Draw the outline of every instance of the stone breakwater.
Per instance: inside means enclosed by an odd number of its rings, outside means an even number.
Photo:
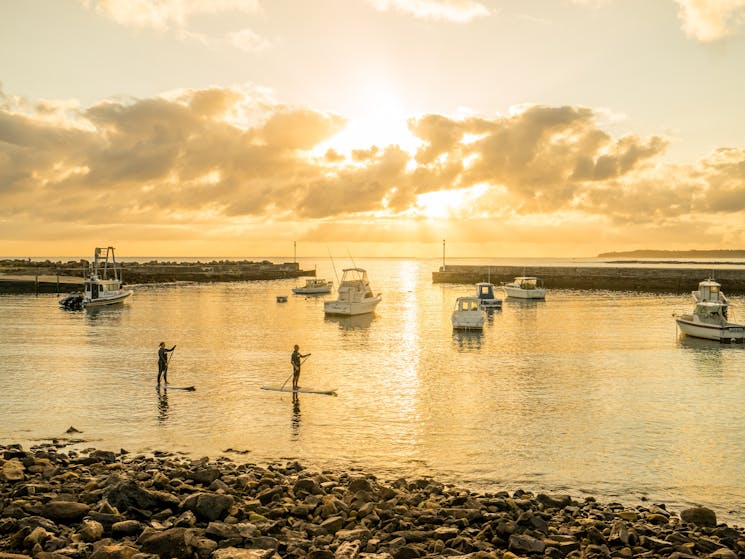
[[[62,452],[58,445],[44,444],[27,451],[18,445],[0,446],[0,559],[271,559],[282,558],[339,559],[411,559],[428,557],[587,559],[688,558],[734,559],[745,556],[745,531],[718,523],[714,511],[699,506],[674,514],[661,504],[629,507],[617,503],[601,504],[592,498],[575,499],[567,495],[532,494],[521,490],[479,494],[462,488],[446,486],[431,478],[385,482],[359,471],[339,472],[309,470],[296,462],[262,467],[221,457],[213,461],[157,452],[150,456],[90,449]]]
[[[708,268],[610,266],[532,266],[528,268],[519,266],[497,266],[449,265],[431,273],[433,283],[459,283],[474,284],[478,282],[490,282],[496,284],[509,282],[518,276],[536,276],[542,279],[547,289],[586,289],[620,291],[634,291],[660,293],[687,293],[697,289],[699,282],[712,277],[722,284],[723,290],[728,294],[745,294],[745,267],[724,268],[714,263]]]

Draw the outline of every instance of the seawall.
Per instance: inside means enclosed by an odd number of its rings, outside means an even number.
[[[586,266],[566,267],[541,266],[528,268],[520,266],[489,266],[447,265],[432,273],[433,283],[448,283],[473,284],[487,280],[495,284],[512,281],[516,276],[535,276],[541,278],[548,289],[583,289],[669,293],[685,293],[697,289],[699,282],[713,276],[715,280],[722,284],[723,291],[727,294],[745,294],[745,267],[708,268],[656,267],[590,267]]]
[[[298,263],[245,262],[177,263],[176,262],[164,263],[154,261],[142,264],[129,262],[118,265],[120,276],[125,284],[163,283],[170,282],[216,282],[270,280],[293,278],[316,275],[316,270],[301,270]],[[0,293],[61,293],[83,291],[83,275],[88,269],[88,263],[56,263],[28,263],[24,262],[20,264],[0,266]]]

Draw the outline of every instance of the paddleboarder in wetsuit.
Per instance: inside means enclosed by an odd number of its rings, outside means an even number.
[[[301,358],[305,358],[311,355],[310,353],[304,355],[299,353],[299,345],[294,345],[294,350],[291,356],[291,361],[293,368],[293,381],[292,385],[294,391],[298,389],[298,384],[301,368]]]
[[[157,383],[159,387],[161,380],[161,375],[166,385],[167,383],[167,378],[168,360],[167,353],[171,352],[175,349],[176,345],[169,349],[166,348],[164,342],[160,342],[158,353],[158,374]]]

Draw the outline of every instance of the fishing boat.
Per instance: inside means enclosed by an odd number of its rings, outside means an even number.
[[[331,292],[333,284],[333,282],[320,278],[308,278],[306,281],[304,286],[292,288],[292,292],[296,294],[303,294],[307,295],[312,294],[326,294]]]
[[[725,343],[745,343],[745,325],[736,324],[729,321],[728,316],[729,301],[721,290],[721,285],[710,278],[699,283],[698,290],[691,292],[694,302],[694,308],[692,312],[675,316],[676,323],[681,332],[692,337],[715,340]]]
[[[502,287],[508,297],[524,299],[545,299],[546,294],[546,290],[541,279],[536,277],[521,276],[515,277],[512,282],[502,284]]]
[[[482,330],[485,318],[485,314],[481,307],[480,301],[478,297],[470,297],[457,297],[451,317],[453,329],[474,330]]]
[[[114,247],[98,248],[94,250],[94,260],[89,276],[85,278],[83,292],[69,295],[59,301],[60,306],[66,309],[75,310],[86,308],[93,308],[122,303],[134,292],[128,289],[122,289],[122,281],[121,272],[117,267],[114,251]],[[105,250],[105,255],[101,255]]]
[[[337,290],[337,299],[333,301],[324,301],[324,314],[348,316],[364,314],[373,312],[382,299],[380,294],[374,294],[370,286],[366,270],[354,267],[343,270],[342,278]]]
[[[496,297],[494,290],[495,285],[487,282],[480,282],[476,284],[477,291],[476,296],[479,300],[481,308],[486,310],[501,309],[502,307],[502,299]]]

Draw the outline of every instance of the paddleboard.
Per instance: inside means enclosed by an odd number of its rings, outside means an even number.
[[[195,391],[196,390],[195,386],[179,386],[165,385],[166,390],[167,389],[176,390]]]
[[[303,388],[294,389],[294,391],[291,387],[271,386],[262,386],[261,389],[263,390],[284,392],[293,393],[291,392],[298,393],[318,394],[323,395],[336,395],[335,389],[323,390],[319,389]]]

